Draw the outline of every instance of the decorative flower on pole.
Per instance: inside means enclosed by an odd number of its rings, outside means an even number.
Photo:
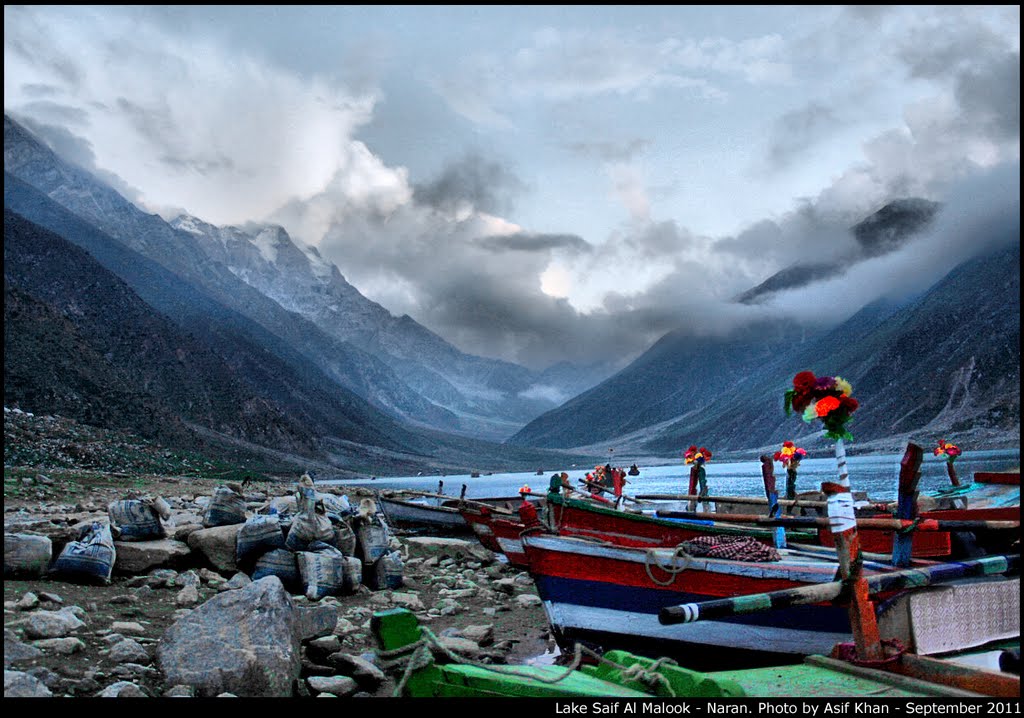
[[[859,406],[859,402],[851,396],[852,390],[850,383],[840,377],[816,377],[811,371],[802,371],[795,375],[792,389],[785,391],[785,410],[788,416],[793,410],[803,412],[803,421],[810,423],[817,419],[821,419],[827,437],[837,440],[853,438],[845,426]]]
[[[787,468],[796,468],[801,460],[806,457],[807,453],[805,449],[795,446],[794,442],[790,441],[784,441],[781,449],[774,454],[774,460],[779,461]]]
[[[943,439],[939,439],[937,447],[933,451],[934,456],[945,456],[947,462],[952,463],[962,453],[959,447]]]
[[[712,458],[712,452],[704,447],[697,448],[695,445],[691,445],[684,454],[685,462],[687,464],[697,464],[698,466],[702,465]]]

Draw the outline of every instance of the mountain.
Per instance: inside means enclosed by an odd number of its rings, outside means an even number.
[[[552,387],[539,373],[511,363],[464,354],[407,316],[396,317],[358,292],[316,249],[294,242],[280,226],[260,226],[248,231],[233,227],[218,228],[186,214],[170,225],[157,215],[146,214],[104,183],[73,164],[65,162],[11,118],[5,115],[5,171],[29,184],[119,242],[194,285],[215,302],[245,317],[279,340],[268,345],[281,356],[286,352],[302,354],[335,382],[403,422],[480,438],[503,440],[534,417],[554,407],[576,387],[593,385],[611,372],[595,366],[560,372],[560,385]]]
[[[736,302],[747,304],[756,304],[763,301],[776,292],[805,286],[843,274],[852,264],[894,251],[928,227],[941,206],[937,203],[919,198],[906,198],[892,201],[849,229],[857,243],[857,252],[832,262],[796,263],[777,272],[756,286],[737,297]]]
[[[145,436],[180,442],[188,433],[186,422],[201,424],[227,436],[311,455],[318,453],[308,428],[240,384],[222,360],[140,299],[125,283],[110,273],[81,248],[5,209],[4,216],[5,351],[4,364],[5,404],[40,407],[96,425],[132,429]]]
[[[239,278],[220,262],[212,261],[192,234],[174,229],[158,216],[144,213],[108,186],[78,167],[63,161],[5,114],[4,137],[4,172],[22,180],[126,247],[151,260],[202,291],[209,299],[258,325],[270,340],[262,343],[281,358],[298,353],[317,366],[334,383],[344,387],[393,416],[423,426],[449,428],[458,425],[457,417],[413,391],[384,363],[355,346],[331,337],[310,321],[288,310]],[[24,216],[35,221],[31,213]]]
[[[840,375],[851,382],[860,405],[851,425],[856,447],[895,449],[910,437],[928,446],[942,436],[986,446],[1019,442],[1020,390],[1020,284],[1019,228],[996,241],[1002,248],[959,265],[926,292],[903,307],[879,302],[868,306],[835,329],[796,337],[773,325],[760,325],[726,338],[700,340],[670,333],[618,375],[529,424],[510,441],[517,444],[583,449],[612,443],[637,455],[678,456],[685,447],[698,442],[720,452],[767,449],[791,438],[811,444],[821,441],[813,427],[782,413],[782,396],[796,372],[807,369],[819,374]]]
[[[442,424],[448,431],[502,441],[531,419],[610,374],[598,366],[580,368],[566,363],[556,371],[538,373],[512,363],[466,354],[406,315],[396,317],[348,283],[336,265],[323,259],[317,249],[294,240],[281,226],[260,226],[250,229],[214,226],[192,215],[181,215],[170,222],[175,229],[195,236],[198,247],[232,273],[286,309],[304,317],[335,339],[354,345],[387,364],[404,383],[420,395],[458,417],[458,424]]]

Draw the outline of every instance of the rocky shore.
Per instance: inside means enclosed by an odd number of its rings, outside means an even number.
[[[132,697],[239,696],[392,696],[396,679],[382,670],[369,624],[375,610],[406,607],[450,650],[475,663],[514,664],[555,651],[532,579],[471,539],[391,534],[391,548],[402,556],[402,585],[375,591],[362,584],[350,593],[313,600],[287,591],[276,575],[253,580],[235,564],[235,538],[241,525],[203,528],[201,516],[218,482],[170,477],[148,479],[143,492],[162,497],[170,508],[168,537],[152,541],[115,541],[116,559],[109,585],[59,580],[51,575],[8,576],[9,536],[46,536],[52,543],[54,557],[92,521],[107,521],[107,503],[126,498],[121,486],[94,487],[73,499],[58,483],[41,474],[19,479],[17,488],[5,485],[4,696]],[[252,512],[294,492],[294,483],[262,483],[245,491],[246,508]],[[347,496],[355,506],[366,494],[332,486],[324,492]]]

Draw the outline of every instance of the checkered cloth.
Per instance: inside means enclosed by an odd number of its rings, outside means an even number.
[[[759,562],[780,561],[780,556],[776,549],[748,536],[728,536],[706,535],[682,543],[685,551],[693,556]]]

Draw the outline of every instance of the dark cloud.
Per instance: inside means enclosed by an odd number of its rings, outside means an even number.
[[[515,195],[525,189],[524,183],[509,169],[498,162],[486,159],[475,153],[471,153],[444,169],[438,177],[432,181],[414,186],[414,199],[422,204],[446,211],[457,211],[462,205],[467,204],[480,211],[496,214],[507,212]]]
[[[21,91],[29,96],[40,97],[51,97],[59,95],[61,91],[59,88],[53,85],[42,83],[25,83],[21,85]]]
[[[1008,52],[994,58],[983,68],[967,70],[957,78],[955,91],[957,100],[965,112],[967,121],[976,125],[985,134],[1005,139],[1020,138],[1020,52]]]
[[[789,112],[781,116],[774,122],[769,140],[768,159],[771,170],[779,170],[787,168],[807,154],[814,144],[826,138],[843,124],[832,110],[819,102],[812,102],[804,107]]]
[[[494,252],[511,251],[534,252],[547,252],[554,249],[564,249],[576,253],[593,251],[593,247],[577,235],[549,234],[517,233],[518,234],[484,237],[476,241],[482,248]]]

